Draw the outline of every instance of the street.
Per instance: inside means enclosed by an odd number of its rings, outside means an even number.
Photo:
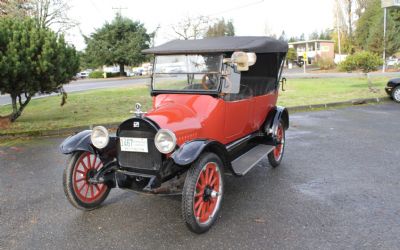
[[[147,83],[151,80],[148,78],[134,79],[114,79],[106,80],[102,79],[98,80],[99,79],[82,80],[74,81],[69,84],[63,85],[67,93],[75,92],[98,89],[115,88],[124,87],[128,87],[140,83]],[[286,77],[288,79],[311,78],[333,78],[356,77],[366,77],[361,73],[313,73],[311,70],[304,74],[302,68],[295,67],[292,69],[284,69],[283,73],[283,77]],[[400,72],[388,72],[384,73],[378,72],[370,73],[371,77],[400,77]],[[9,95],[0,95],[0,105],[10,104],[11,102]],[[50,96],[48,95],[44,95],[40,96],[36,96],[35,98],[40,98]]]
[[[400,186],[399,143],[400,105],[391,102],[382,105],[356,106],[341,109],[293,114],[286,138],[287,143],[283,161],[280,167],[272,169],[265,160],[242,178],[225,176],[225,195],[219,219],[208,233],[197,235],[188,231],[181,219],[181,196],[161,197],[114,189],[101,208],[88,212],[77,210],[69,204],[64,194],[62,184],[62,174],[67,157],[59,153],[58,146],[64,138],[52,138],[34,139],[14,146],[0,147],[0,249],[211,249],[397,249],[400,245]]]
[[[67,93],[83,91],[89,90],[109,88],[128,87],[140,83],[147,83],[149,80],[149,78],[144,78],[138,79],[130,78],[132,79],[112,79],[106,80],[102,79],[98,80],[83,80],[73,81],[69,84],[64,85],[64,89],[65,89]],[[9,95],[0,95],[0,105],[3,105],[11,103],[11,99],[10,99]],[[42,96],[38,96],[35,98],[41,97],[45,97],[49,95],[44,95]],[[56,95],[55,93],[51,95]]]

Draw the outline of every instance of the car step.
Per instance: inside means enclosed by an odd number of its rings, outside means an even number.
[[[260,144],[250,150],[232,162],[232,167],[235,174],[242,176],[244,175],[249,171],[271,152],[274,148],[274,146]]]

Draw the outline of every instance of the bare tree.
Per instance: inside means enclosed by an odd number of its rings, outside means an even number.
[[[25,0],[0,0],[0,16],[4,16],[23,17],[27,15],[28,15],[29,8],[27,2],[29,1]]]
[[[204,16],[192,17],[188,17],[190,16],[186,17],[176,24],[172,26],[172,28],[175,33],[178,37],[180,39],[186,40],[193,39],[198,39],[203,37],[207,29],[210,22],[210,18]]]
[[[66,0],[30,0],[31,14],[37,21],[38,26],[44,28],[48,27],[59,33],[64,32],[74,27],[78,24],[75,20],[68,17],[68,12],[71,8]]]
[[[78,23],[67,16],[70,9],[67,0],[0,0],[0,16],[4,15],[11,16],[14,18],[19,18],[27,16],[33,17],[36,21],[38,26],[42,28],[50,28],[58,33],[62,33],[76,26]]]

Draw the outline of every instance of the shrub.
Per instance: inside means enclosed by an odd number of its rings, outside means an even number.
[[[107,78],[118,77],[120,77],[120,73],[118,72],[114,72],[110,73],[112,72],[107,72]],[[126,72],[124,72],[124,76],[126,76]]]
[[[319,68],[323,70],[328,70],[334,68],[335,66],[334,60],[330,58],[319,58],[318,63],[317,63]]]
[[[104,74],[103,76],[104,72],[102,71],[94,71],[89,74],[89,78],[104,78]]]
[[[361,51],[361,52],[356,53],[347,57],[345,61],[342,62],[339,66],[340,70],[345,71],[352,71],[357,69],[362,70],[362,72],[366,73],[377,70],[378,67],[383,64],[383,60],[377,55],[370,52],[365,51]]]
[[[289,48],[287,54],[286,59],[291,62],[294,62],[292,61],[296,60],[297,56],[297,54],[294,48]]]

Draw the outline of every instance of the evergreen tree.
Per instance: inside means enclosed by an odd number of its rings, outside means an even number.
[[[233,36],[235,35],[234,28],[233,24],[231,20],[227,21],[227,22],[222,18],[212,25],[208,27],[208,28],[205,34],[206,37],[210,37],[227,36]]]
[[[135,22],[127,18],[117,15],[111,23],[106,23],[103,27],[99,29],[88,38],[86,38],[87,47],[85,53],[85,61],[89,64],[97,66],[108,65],[119,65],[120,69],[120,76],[124,75],[124,65],[137,65],[143,62],[147,58],[140,52],[144,49],[148,49],[151,37],[147,32],[143,24],[139,22]]]
[[[78,71],[79,67],[79,58],[74,47],[69,46],[65,41],[63,36],[59,36],[49,29],[38,27],[33,19],[23,19],[21,20],[8,17],[0,18],[0,93],[5,93],[10,94],[12,101],[12,113],[4,118],[13,122],[19,117],[32,98],[37,93],[45,93],[60,92],[65,94],[61,85],[68,83]],[[63,95],[63,103],[65,100],[66,95]]]
[[[359,48],[363,50],[369,50],[375,53],[381,54],[383,51],[383,28],[384,16],[380,0],[370,0],[366,3],[366,7],[364,13],[360,17],[357,23],[357,27],[355,37],[356,42]],[[386,38],[386,51],[389,56],[397,52],[400,48],[400,8],[394,8],[389,10],[388,8]]]

